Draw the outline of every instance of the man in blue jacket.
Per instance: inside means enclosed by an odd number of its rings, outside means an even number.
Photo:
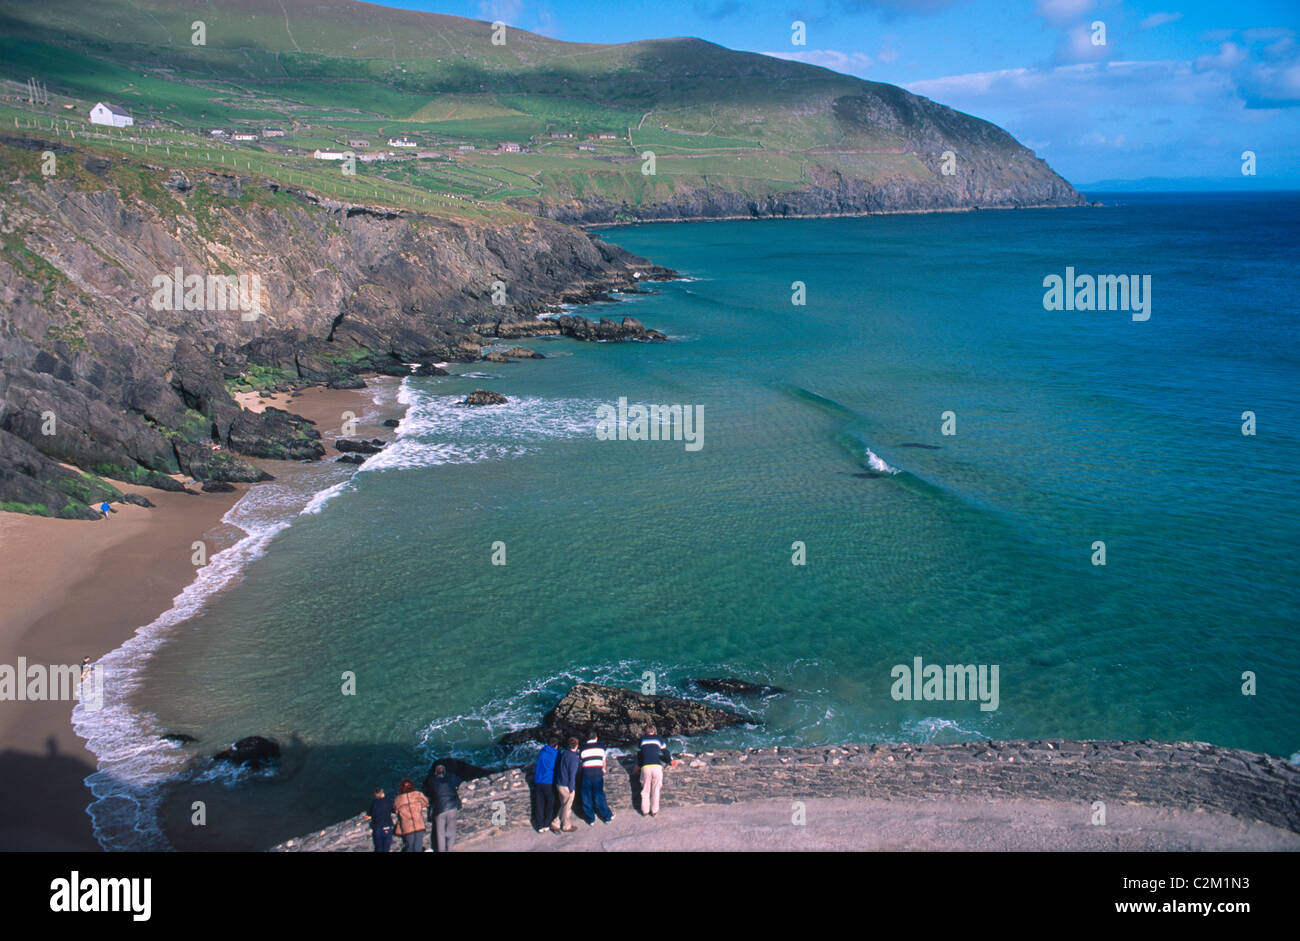
[[[579,740],[575,737],[570,737],[567,742],[567,749],[559,754],[554,777],[559,803],[559,829],[552,823],[552,829],[558,832],[574,832],[577,828],[573,825],[572,812],[581,762],[579,751]]]
[[[552,735],[540,751],[535,768],[533,782],[533,824],[538,833],[546,833],[553,829],[552,822],[555,817],[554,771],[558,755],[559,739]]]

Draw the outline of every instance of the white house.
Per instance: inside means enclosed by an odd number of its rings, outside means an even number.
[[[134,124],[133,119],[129,113],[118,106],[98,101],[92,108],[89,115],[91,123],[116,127],[128,127]]]
[[[233,140],[240,141],[256,141],[259,139],[257,134],[242,132],[233,134]]]
[[[390,139],[387,145],[394,147],[415,148],[418,144],[403,137],[401,138]]]
[[[313,158],[320,160],[343,161],[346,155],[342,152],[322,151],[318,149],[313,152]]]

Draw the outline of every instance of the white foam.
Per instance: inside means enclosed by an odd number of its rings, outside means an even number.
[[[877,455],[870,448],[866,448],[866,453],[868,464],[876,473],[881,473],[893,475],[900,473],[899,469],[893,467]]]
[[[407,469],[448,464],[460,464],[514,458],[530,453],[546,440],[594,436],[598,421],[596,414],[600,403],[594,400],[519,397],[497,406],[461,406],[461,395],[439,395],[405,386],[398,400],[405,396],[409,408],[397,431],[397,438],[381,452],[370,457],[359,469],[366,472]]]
[[[319,514],[326,504],[336,496],[348,488],[352,481],[349,478],[316,493],[303,509],[299,513],[299,515],[312,515]]]
[[[294,517],[313,504],[321,505],[349,483],[345,480],[318,491],[311,489],[325,477],[331,480],[337,469],[327,464],[320,472],[292,481],[266,482],[250,488],[221,520],[244,531],[245,536],[229,547],[211,556],[165,612],[97,662],[105,671],[103,704],[97,711],[87,711],[78,703],[72,711],[72,726],[96,758],[97,770],[86,779],[95,799],[88,809],[97,842],[108,850],[165,850],[170,848],[157,821],[161,784],[186,773],[192,757],[185,749],[159,738],[166,731],[153,714],[133,709],[130,696],[141,686],[143,669],[153,654],[169,637],[174,627],[202,612],[215,596],[240,582],[249,565],[263,556],[274,537],[290,526]]]

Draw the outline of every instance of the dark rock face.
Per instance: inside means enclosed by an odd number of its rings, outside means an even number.
[[[771,696],[785,692],[782,688],[758,684],[734,678],[704,678],[693,681],[699,688],[711,692],[718,692],[743,695]]]
[[[229,748],[213,756],[213,761],[223,761],[254,768],[259,768],[279,758],[281,753],[280,746],[272,740],[259,736],[251,736],[239,740]]]
[[[132,493],[127,493],[123,495],[123,501],[127,503],[147,508],[153,508],[155,505],[146,497],[140,494]]]
[[[335,443],[335,449],[341,452],[349,452],[361,454],[373,454],[383,450],[384,442],[378,438],[368,441],[357,439],[338,439]]]
[[[494,351],[484,354],[483,358],[485,361],[499,363],[510,363],[512,360],[502,352]]]
[[[357,465],[363,464],[367,458],[360,454],[343,454],[336,458],[336,463],[345,463]]]
[[[627,745],[638,742],[647,723],[654,725],[660,735],[689,736],[751,721],[735,713],[689,700],[665,696],[653,696],[615,687],[583,683],[572,688],[544,718],[542,726],[509,734],[501,739],[501,744],[515,744],[530,740],[543,740],[552,733],[564,740],[573,735],[583,740],[593,729],[606,744]]]
[[[456,775],[463,781],[468,781],[484,777],[494,773],[494,771],[476,766],[457,758],[449,757],[435,759],[431,764],[422,786],[422,791],[432,799],[432,783],[436,766],[443,765],[449,773]]]
[[[666,336],[657,330],[647,330],[641,322],[631,317],[624,317],[621,324],[603,316],[599,322],[594,324],[585,317],[564,315],[556,319],[556,323],[561,334],[577,340],[590,341],[638,340],[647,341],[666,341]]]
[[[144,170],[169,195],[164,206],[146,189],[120,190],[111,171],[119,162],[139,167],[126,157],[93,160],[96,187],[81,186],[72,174],[49,180],[22,176],[6,190],[4,227],[22,244],[0,255],[0,283],[6,290],[0,318],[0,432],[29,446],[0,441],[0,500],[34,512],[88,519],[97,517],[58,488],[74,486],[57,462],[137,484],[181,490],[168,475],[186,473],[199,480],[246,481],[265,479],[242,457],[317,461],[325,452],[311,423],[275,408],[256,413],[241,409],[231,393],[234,388],[287,390],[313,383],[355,388],[364,372],[403,376],[416,361],[423,375],[446,374],[433,361],[477,362],[484,339],[469,326],[491,308],[491,282],[501,276],[511,284],[511,304],[498,313],[507,321],[526,321],[573,296],[605,296],[611,290],[635,289],[634,270],[652,272],[650,263],[578,230],[543,219],[474,225],[428,216],[325,203],[315,195],[227,172]],[[260,317],[250,322],[231,310],[171,310],[154,302],[153,278],[179,267],[187,274],[210,273],[212,243],[224,245],[228,268],[261,277]],[[67,152],[67,144],[26,136],[22,148]],[[54,434],[44,431],[49,413],[57,420]],[[31,256],[34,265],[14,265],[11,258]]]
[[[447,370],[432,363],[421,363],[412,371],[412,375],[421,376],[442,376],[449,375]]]
[[[397,428],[400,424],[400,419],[387,419],[382,423],[384,427]]]
[[[517,359],[529,358],[534,359],[544,359],[544,355],[538,352],[520,347],[516,346],[504,351],[503,355],[508,358]]]
[[[210,493],[215,492],[232,492],[237,489],[231,484],[226,482],[209,480],[204,482],[201,487],[201,491]]]
[[[506,397],[493,391],[480,389],[475,390],[468,394],[464,400],[456,404],[467,406],[475,406],[504,404],[508,401]]]

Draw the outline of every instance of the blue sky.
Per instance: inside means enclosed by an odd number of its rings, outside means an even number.
[[[657,37],[695,36],[729,47],[799,59],[862,77],[895,84],[1003,126],[1074,183],[1156,177],[1223,179],[1229,185],[1241,184],[1242,151],[1256,153],[1257,177],[1248,182],[1260,188],[1300,188],[1300,0],[1180,3],[1169,0],[1140,3],[1133,0],[682,0],[388,0],[388,5],[494,20],[563,40],[581,42],[624,42]],[[795,19],[806,23],[806,46],[793,46],[791,24]],[[1105,45],[1093,42],[1095,22],[1104,23]]]

